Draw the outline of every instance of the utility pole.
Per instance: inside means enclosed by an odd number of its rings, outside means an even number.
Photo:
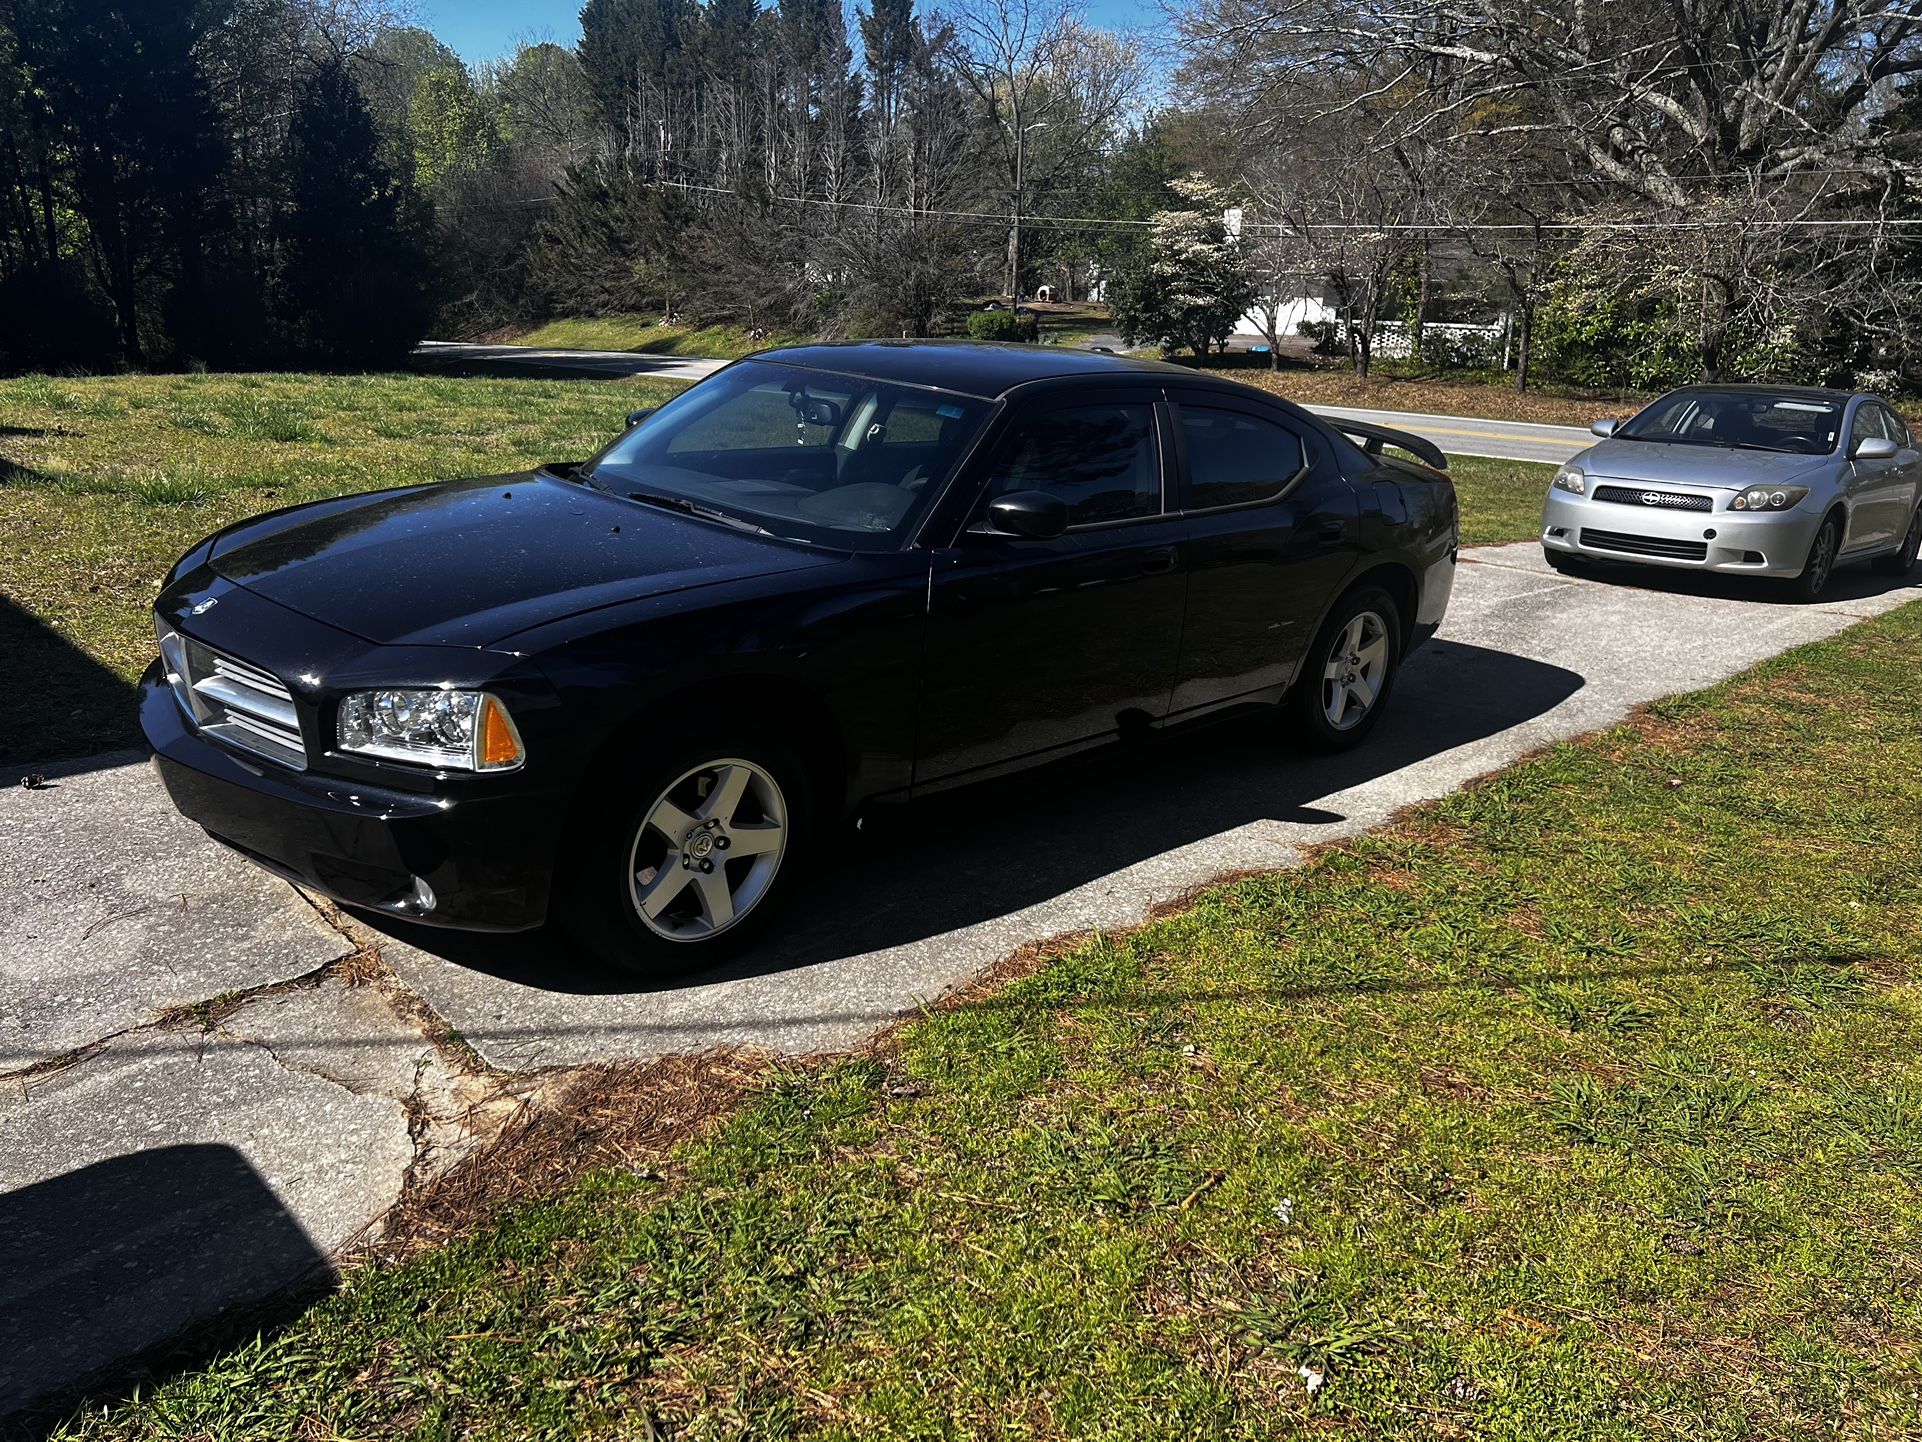
[[[1011,210],[1011,232],[1009,248],[1009,279],[1008,291],[1011,306],[1019,304],[1019,273],[1021,242],[1021,215],[1024,187],[1025,136],[1028,131],[1044,128],[1046,121],[1023,125],[1017,123],[1014,127],[1015,154],[1014,159],[1014,183]]]

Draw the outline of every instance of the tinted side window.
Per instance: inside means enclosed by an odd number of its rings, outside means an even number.
[[[1882,430],[1888,439],[1905,448],[1912,444],[1909,433],[1904,423],[1891,411],[1884,407],[1876,406]]]
[[[1241,412],[1182,404],[1180,420],[1188,473],[1183,509],[1198,510],[1270,499],[1280,492],[1303,469],[1304,453],[1300,437],[1276,423]]]
[[[1850,450],[1865,439],[1874,438],[1883,439],[1888,438],[1878,407],[1865,403],[1859,407],[1852,422],[1849,445]]]
[[[1044,412],[1025,421],[1010,442],[994,472],[990,495],[998,496],[1025,490],[1040,490],[1059,496],[1069,507],[1071,527],[1159,514],[1162,508],[1159,457],[1152,404],[1075,406]]]

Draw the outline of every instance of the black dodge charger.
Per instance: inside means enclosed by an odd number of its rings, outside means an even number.
[[[353,905],[456,928],[512,930],[559,920],[607,960],[643,968],[703,961],[763,928],[814,848],[860,807],[932,793],[1227,709],[1277,702],[1299,738],[1330,750],[1357,742],[1382,714],[1402,658],[1440,624],[1452,585],[1458,515],[1443,456],[1423,440],[1376,428],[1327,423],[1269,394],[1176,367],[1050,348],[922,343],[815,345],[770,351],[730,366],[647,414],[591,462],[350,496],[267,514],[208,537],[177,564],[155,606],[160,657],[142,685],[142,724],[175,804],[214,836],[282,875]],[[1425,462],[1386,458],[1384,441]]]

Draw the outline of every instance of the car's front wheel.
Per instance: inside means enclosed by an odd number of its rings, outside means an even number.
[[[1401,657],[1402,623],[1394,599],[1380,587],[1364,586],[1341,599],[1316,637],[1287,701],[1293,730],[1306,744],[1323,751],[1340,751],[1359,742],[1375,726],[1392,690]]]
[[[1841,544],[1842,531],[1840,517],[1832,515],[1825,520],[1813,540],[1802,572],[1789,585],[1802,600],[1814,601],[1823,594],[1832,575]]]
[[[1903,543],[1899,550],[1889,555],[1876,559],[1875,568],[1883,574],[1898,577],[1906,576],[1914,567],[1922,548],[1922,508],[1918,508],[1912,518]]]
[[[641,754],[609,792],[614,800],[585,828],[567,863],[557,891],[561,923],[601,959],[629,970],[663,975],[699,967],[736,950],[764,931],[793,887],[811,833],[813,797],[808,771],[787,746],[774,737],[740,735],[658,747],[641,744]]]
[[[1582,558],[1574,553],[1554,549],[1544,546],[1543,553],[1546,564],[1557,573],[1570,575],[1581,574],[1585,569]]]

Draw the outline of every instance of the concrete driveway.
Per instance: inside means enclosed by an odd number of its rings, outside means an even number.
[[[330,1261],[417,1177],[463,1155],[542,1069],[745,1042],[791,1053],[850,1046],[1026,943],[1079,929],[1123,927],[1213,877],[1295,863],[1305,847],[1358,832],[1544,744],[1613,723],[1638,703],[1714,681],[1922,594],[1859,570],[1843,573],[1830,600],[1804,607],[1761,585],[1651,572],[1572,580],[1547,572],[1533,543],[1466,551],[1444,633],[1408,663],[1392,713],[1360,751],[1331,761],[1290,754],[1257,723],[1218,727],[1202,745],[1174,741],[879,820],[842,845],[847,889],[800,908],[784,941],[725,971],[647,987],[590,969],[555,940],[357,928],[210,841],[175,815],[145,763],[124,756],[49,768],[38,790],[0,780],[0,1189],[0,1414],[241,1303],[326,1277]],[[451,1025],[486,1065],[440,1040]],[[1010,795],[1022,803],[1023,827],[1004,825]]]

